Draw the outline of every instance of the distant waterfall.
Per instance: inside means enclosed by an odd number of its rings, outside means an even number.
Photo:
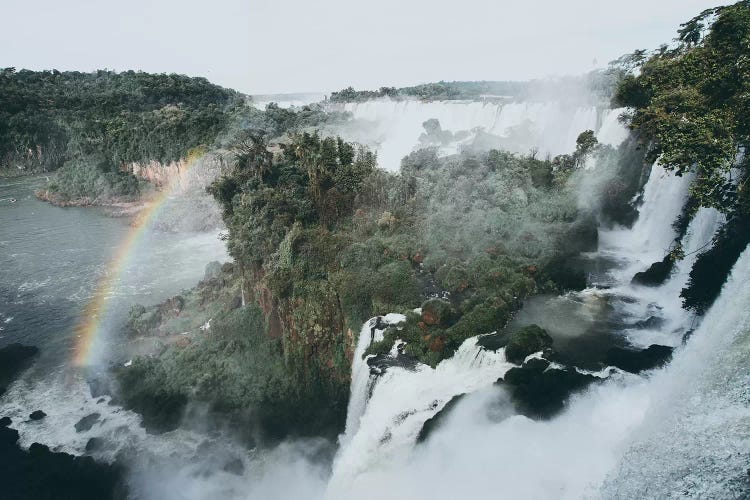
[[[461,131],[472,132],[478,128],[486,132],[506,139],[505,148],[520,153],[526,153],[534,147],[541,156],[573,152],[577,135],[586,130],[598,131],[605,124],[606,143],[615,144],[622,133],[622,126],[618,131],[615,112],[591,106],[574,107],[558,102],[516,102],[503,104],[473,101],[430,101],[378,99],[362,102],[345,104],[344,109],[352,114],[354,119],[370,123],[375,127],[374,136],[380,166],[388,170],[398,170],[401,158],[411,152],[419,143],[419,137],[424,131],[422,124],[429,119],[437,119],[443,129],[454,133]],[[455,143],[445,149],[444,153],[455,153],[459,144]]]

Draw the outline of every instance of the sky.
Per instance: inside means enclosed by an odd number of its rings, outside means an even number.
[[[130,0],[1,0],[0,67],[90,71],[95,69],[136,70],[204,76],[215,83],[251,94],[295,92],[328,92],[351,86],[360,89],[408,85],[443,80],[521,80],[559,75],[581,74],[638,48],[654,48],[673,39],[679,24],[722,0],[383,0],[365,2],[358,0]]]

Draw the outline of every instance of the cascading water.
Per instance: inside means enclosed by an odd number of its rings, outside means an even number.
[[[370,374],[370,368],[364,355],[371,342],[382,341],[384,329],[376,329],[374,319],[363,324],[353,358],[352,367],[352,377],[350,391],[350,398],[347,410],[347,417],[344,435],[341,438],[341,445],[348,443],[359,428],[359,422],[366,405],[374,379]],[[389,325],[395,325],[405,320],[405,316],[396,314],[390,314],[383,317],[383,322]],[[374,329],[374,334],[371,338],[371,329]]]
[[[605,483],[601,496],[605,498],[747,498],[750,493],[747,471],[750,460],[750,412],[747,381],[750,376],[747,360],[750,355],[750,288],[750,251],[746,249],[736,264],[720,296],[683,350],[676,355],[672,363],[652,380],[649,388],[650,406],[636,435],[622,458],[620,465]]]
[[[504,139],[503,148],[524,154],[534,147],[540,155],[556,155],[574,150],[577,136],[584,130],[598,130],[603,122],[606,126],[607,141],[617,142],[616,126],[606,120],[616,121],[615,111],[604,110],[591,106],[574,107],[558,102],[515,102],[504,104],[474,101],[426,101],[380,99],[356,103],[346,103],[344,109],[352,114],[355,120],[373,123],[375,128],[367,137],[375,143],[380,166],[388,170],[398,170],[402,158],[418,146],[420,135],[424,133],[423,123],[430,119],[438,119],[443,130],[455,133],[463,131],[468,132],[479,129]],[[468,135],[464,139],[451,142],[440,149],[443,154],[454,154],[462,142],[469,140],[472,136]]]
[[[745,305],[750,299],[750,254],[746,253],[737,265],[725,292],[693,336],[702,340],[676,352],[675,362],[652,377],[616,372],[606,381],[573,398],[566,411],[549,422],[533,421],[515,414],[504,390],[490,383],[511,367],[500,353],[490,353],[476,346],[476,338],[467,340],[455,357],[440,364],[435,371],[423,366],[414,372],[392,367],[369,388],[358,379],[355,385],[358,428],[347,426],[347,439],[343,441],[328,489],[328,498],[343,498],[355,490],[360,498],[378,498],[378,486],[388,483],[389,497],[494,498],[498,492],[486,483],[502,484],[504,496],[520,498],[661,498],[672,492],[688,491],[716,495],[719,485],[729,485],[733,499],[748,486],[740,477],[746,467],[750,444],[741,435],[750,417],[739,390],[721,395],[721,382],[732,378],[731,387],[744,387],[734,370],[747,356],[750,316]],[[580,294],[583,305],[592,302],[586,297],[606,295],[621,319],[620,334],[631,344],[642,348],[656,342],[678,347],[694,319],[680,307],[679,294],[698,253],[707,247],[724,218],[713,209],[701,209],[694,216],[680,242],[685,255],[663,285],[650,288],[631,284],[633,274],[662,259],[677,237],[672,225],[686,201],[690,178],[671,175],[657,164],[653,168],[644,191],[638,219],[632,228],[602,230],[598,255],[613,263],[608,276]],[[692,383],[701,375],[707,352],[721,353],[722,367],[702,385],[718,406],[708,416],[729,426],[732,446],[725,445],[704,415],[705,410]],[[413,447],[422,423],[454,395],[469,393],[424,445]],[[679,434],[664,416],[670,410],[668,394],[674,391],[681,414],[692,426],[678,425]],[[718,476],[711,476],[719,467],[722,450],[732,453],[731,466]],[[707,440],[716,440],[707,456],[701,454],[692,432]],[[630,328],[633,323],[657,315],[661,321],[655,328]],[[655,484],[665,475],[648,461],[653,460],[669,468],[670,485]],[[685,473],[690,463],[700,463],[701,472]],[[738,356],[726,348],[736,335]],[[693,462],[673,454],[684,450]],[[353,370],[363,370],[362,364],[355,360]],[[688,380],[673,388],[675,378]],[[635,440],[645,426],[646,437]],[[716,323],[723,331],[714,338]],[[484,370],[474,364],[481,358]],[[613,474],[601,491],[607,474]]]
[[[336,459],[328,491],[328,498],[342,498],[352,491],[360,474],[371,473],[379,467],[386,466],[396,459],[403,459],[413,446],[424,423],[440,411],[454,397],[490,386],[510,368],[515,366],[506,361],[503,348],[495,352],[486,350],[477,345],[477,337],[465,341],[452,358],[443,361],[434,368],[420,364],[413,369],[392,366],[370,383],[375,385],[368,388],[368,382],[362,382],[362,365],[370,372],[366,362],[356,358],[353,363],[354,377],[349,409],[358,423],[347,421],[346,438],[342,440],[342,446]],[[369,329],[367,323],[360,336],[360,344],[362,335],[366,335],[369,344]]]

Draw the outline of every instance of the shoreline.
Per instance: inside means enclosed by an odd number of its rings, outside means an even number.
[[[44,189],[34,190],[34,196],[39,200],[61,208],[76,207],[93,207],[102,208],[108,216],[117,218],[122,217],[132,217],[136,216],[150,205],[150,200],[146,199],[141,199],[133,201],[127,201],[119,199],[106,200],[98,199],[94,199],[86,197],[69,200],[64,200],[54,193]]]

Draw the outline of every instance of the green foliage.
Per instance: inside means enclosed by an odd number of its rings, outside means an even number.
[[[216,183],[212,189],[225,204],[225,186],[232,186],[231,210],[225,215],[230,229],[229,246],[236,258],[253,271],[253,282],[270,291],[288,325],[283,332],[289,363],[309,363],[311,348],[322,358],[347,345],[344,330],[358,331],[362,321],[377,313],[408,312],[436,292],[450,292],[449,315],[423,329],[414,318],[408,326],[411,340],[407,350],[426,362],[435,363],[451,355],[466,338],[502,328],[523,298],[538,291],[534,275],[552,259],[581,250],[580,231],[581,219],[571,188],[550,182],[553,163],[496,151],[485,154],[439,158],[427,150],[405,157],[401,176],[358,166],[350,148],[338,141],[295,135],[260,176],[252,165],[238,164],[230,175]],[[341,192],[352,194],[344,209],[326,213],[328,203],[316,201]],[[309,165],[310,160],[323,163],[327,156],[338,169]],[[547,181],[533,181],[545,172]],[[352,163],[342,162],[340,157],[353,158]]]
[[[693,170],[698,174],[692,188],[692,193],[702,206],[710,206],[731,213],[737,208],[738,190],[742,189],[744,182],[733,182],[731,172],[739,152],[747,147],[750,136],[750,121],[747,114],[750,109],[750,44],[750,2],[745,0],[730,6],[709,9],[682,25],[676,47],[660,49],[647,58],[642,55],[638,59],[640,74],[627,76],[618,87],[615,98],[618,103],[635,109],[630,121],[631,127],[640,132],[649,145],[649,159],[658,159],[663,166],[680,174]],[[740,178],[747,178],[745,161]]]
[[[686,288],[681,293],[685,307],[703,314],[714,301],[732,267],[750,239],[750,194],[747,187],[750,170],[746,153],[750,139],[750,1],[744,0],[732,5],[708,9],[682,25],[674,48],[662,47],[648,56],[641,50],[629,58],[629,70],[639,68],[639,74],[630,74],[621,81],[615,96],[616,103],[635,108],[630,117],[630,125],[648,145],[648,157],[680,175],[693,171],[696,175],[691,187],[691,206],[687,207],[689,216],[678,222],[679,230],[685,230],[691,214],[701,206],[717,208],[727,214],[727,222],[715,240],[713,247],[698,256]],[[680,257],[680,251],[678,247],[669,257]]]
[[[201,145],[212,145],[244,106],[244,98],[236,92],[213,85],[205,79],[172,74],[152,74],[129,71],[125,72],[99,71],[91,73],[48,71],[38,72],[6,68],[0,70],[0,171],[18,173],[49,171],[73,164],[50,189],[64,199],[81,198],[96,198],[105,195],[138,196],[137,186],[132,178],[121,171],[127,163],[157,160],[165,163],[186,157],[189,151]]]
[[[141,192],[141,183],[131,174],[123,172],[108,170],[100,164],[96,165],[83,160],[75,160],[66,163],[57,173],[54,183],[47,188],[58,196],[58,200],[63,202],[73,200],[89,199],[92,203],[116,198],[122,200],[134,200],[138,198]]]
[[[553,340],[546,331],[537,325],[533,324],[522,328],[511,334],[505,349],[506,360],[516,364],[521,364],[527,356],[534,353],[545,349],[551,347]]]

